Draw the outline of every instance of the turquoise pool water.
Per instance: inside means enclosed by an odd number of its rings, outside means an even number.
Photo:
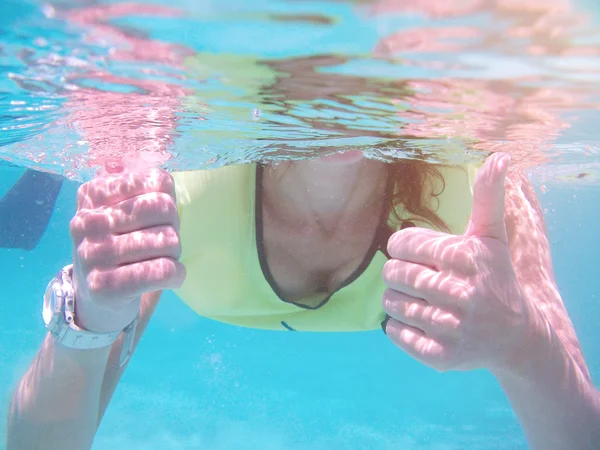
[[[398,351],[380,332],[352,334],[277,333],[236,328],[194,316],[174,295],[167,295],[150,325],[98,432],[95,449],[249,449],[398,449],[526,449],[526,443],[507,401],[494,379],[484,371],[439,374]],[[35,251],[2,250],[0,261],[4,284],[0,338],[3,415],[6,411],[11,388],[28,366],[44,334],[38,306],[46,281],[67,261],[71,246],[66,226],[73,212],[75,185],[65,187],[45,236]],[[595,380],[600,376],[600,340],[595,319],[600,313],[597,290],[598,255],[594,241],[599,212],[592,207],[597,203],[598,189],[556,186],[540,198],[549,211],[547,218],[557,279]],[[3,172],[3,183],[17,176],[15,170]]]
[[[36,250],[0,249],[0,270],[3,287],[0,305],[0,413],[5,417],[12,388],[28,367],[45,333],[40,316],[41,297],[48,281],[71,257],[68,222],[75,212],[77,181],[88,179],[97,168],[113,171],[123,167],[156,164],[171,168],[201,168],[263,158],[304,157],[339,147],[359,148],[377,158],[423,155],[446,162],[475,159],[502,144],[525,166],[533,161],[544,165],[527,167],[545,210],[557,281],[581,342],[594,381],[600,380],[600,353],[597,230],[599,210],[597,110],[600,81],[600,35],[589,32],[575,36],[581,50],[564,57],[565,43],[552,42],[541,57],[525,52],[526,32],[516,44],[483,45],[474,32],[494,22],[491,11],[477,10],[447,16],[413,10],[367,16],[365,3],[270,2],[236,3],[173,1],[168,5],[184,15],[146,9],[168,2],[145,1],[104,21],[82,20],[83,11],[118,5],[117,1],[38,3],[12,0],[0,6],[2,52],[0,162],[0,196],[9,189],[27,167],[65,174],[74,180],[64,184],[48,227]],[[99,429],[94,449],[444,449],[527,449],[523,434],[499,386],[487,371],[436,373],[396,349],[381,332],[342,334],[278,333],[232,327],[198,317],[170,293],[162,301]],[[380,41],[398,30],[426,28],[430,22],[437,28],[467,29],[440,39],[448,45],[461,41],[467,50],[444,46],[425,52],[430,40],[418,41],[412,50],[371,58],[374,48],[397,45]],[[292,72],[298,81],[265,91],[274,73],[247,62],[248,57],[278,61],[276,72]],[[300,77],[297,67],[287,68],[282,61],[313,55],[316,51],[333,59]],[[190,50],[213,55],[194,76],[180,78],[190,63]],[[151,47],[153,54],[127,54],[136,45],[143,49],[149,41],[176,44],[178,48]],[[572,5],[594,24],[599,12],[591,2]],[[330,95],[320,95],[327,70],[339,77]],[[464,100],[464,80],[471,80],[474,97],[483,101]],[[436,125],[399,132],[399,128],[432,122]],[[495,37],[513,19],[505,12]],[[272,16],[294,14],[303,20],[275,20]],[[545,37],[535,42],[531,51],[541,53]],[[514,114],[524,120],[499,127]],[[478,104],[490,100],[496,107],[487,111]],[[137,108],[145,112],[142,118],[126,113]],[[203,101],[187,101],[190,89]],[[404,79],[409,85],[394,86],[394,78]],[[125,104],[137,90],[144,95]],[[84,107],[91,98],[97,100],[87,112]],[[114,110],[114,104],[127,105],[126,111]],[[235,54],[226,61],[214,55]],[[164,107],[152,118],[147,112]],[[140,146],[146,151],[136,159]]]

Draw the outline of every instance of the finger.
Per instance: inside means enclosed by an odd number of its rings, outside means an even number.
[[[91,295],[101,299],[107,304],[124,299],[135,298],[148,292],[178,288],[182,285],[186,274],[184,266],[178,261],[170,258],[159,258],[126,265],[117,268],[105,270],[99,269],[89,273],[86,280],[88,290]]]
[[[508,242],[504,218],[505,180],[511,158],[507,154],[495,153],[488,157],[485,163],[478,173],[474,183],[473,192],[473,202],[471,218],[465,235],[470,236],[494,238],[506,243]]]
[[[120,234],[127,233],[141,229],[161,225],[169,225],[179,230],[180,221],[176,201],[174,197],[168,194],[159,192],[153,192],[140,195],[134,198],[126,200],[110,208],[111,216],[114,217],[114,234]]]
[[[77,247],[77,258],[84,268],[108,268],[159,258],[166,258],[179,259],[181,252],[181,246],[178,232],[172,226],[159,226],[116,236],[108,236],[105,240],[100,242],[85,240]]]
[[[476,268],[474,260],[473,244],[467,238],[422,228],[413,227],[396,232],[390,238],[388,242],[388,253],[393,258],[428,266],[437,271],[448,270],[459,271],[466,274],[471,274],[475,272]]]
[[[436,360],[444,357],[444,349],[442,345],[434,339],[425,335],[423,331],[419,329],[403,323],[392,318],[386,323],[386,333],[392,342],[398,347],[403,350],[411,356],[421,362],[434,368]]]
[[[390,289],[401,292],[412,297],[423,299],[430,304],[455,312],[462,312],[471,292],[470,284],[450,272],[440,272],[433,270],[428,267],[400,260],[393,259],[387,261],[384,266],[383,273],[384,282]]]
[[[429,337],[434,337],[450,333],[456,330],[461,323],[453,314],[427,302],[422,299],[416,298],[394,290],[388,289],[384,292],[383,299],[383,307],[387,314],[392,318],[405,324],[423,330]]]
[[[94,241],[104,241],[107,235],[123,234],[158,226],[171,226],[179,231],[180,221],[175,199],[168,194],[152,192],[128,199],[113,206],[91,210],[85,210],[78,212],[71,222],[71,233],[73,241],[77,244],[85,238]]]
[[[79,188],[77,194],[77,205],[78,209],[91,209],[113,205],[120,202],[149,192],[161,192],[175,197],[175,188],[173,179],[171,175],[165,171],[157,169],[153,169],[143,172],[135,172],[123,175],[100,177],[86,183]]]

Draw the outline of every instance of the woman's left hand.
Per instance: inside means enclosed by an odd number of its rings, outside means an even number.
[[[531,348],[536,331],[546,322],[540,312],[524,294],[517,280],[510,253],[504,217],[505,179],[510,159],[506,154],[492,154],[479,171],[474,184],[473,207],[470,221],[465,235],[457,236],[421,228],[409,228],[396,233],[389,239],[388,250],[391,258],[384,267],[383,276],[388,287],[383,297],[383,307],[390,317],[385,326],[385,331],[393,343],[421,362],[440,371],[485,368],[493,371],[511,369],[522,360],[520,352]]]

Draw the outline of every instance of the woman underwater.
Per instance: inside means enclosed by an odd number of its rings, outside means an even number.
[[[471,217],[461,206],[471,198],[470,168],[436,168],[414,161],[389,164],[366,158],[358,151],[309,160],[284,162],[274,165],[241,165],[206,171],[169,173],[158,170],[98,178],[80,186],[71,231],[74,247],[73,265],[55,281],[67,295],[63,309],[45,316],[49,331],[40,351],[15,393],[9,419],[8,448],[62,448],[90,448],[98,425],[129,358],[154,312],[162,290],[172,289],[199,314],[238,325],[284,330],[331,331],[372,330],[382,325],[389,339],[400,349],[439,371],[486,368],[494,375],[509,398],[533,449],[590,449],[599,440],[600,403],[552,275],[549,247],[539,206],[529,182],[516,171],[508,171],[509,156],[497,153],[488,158],[473,182]],[[74,305],[68,303],[72,276]]]
[[[600,397],[591,380],[576,337],[552,274],[550,250],[541,211],[532,187],[520,172],[509,169],[509,157],[495,152],[481,168],[435,166],[418,161],[388,163],[366,158],[358,151],[307,160],[231,166],[213,170],[175,173],[154,170],[96,178],[80,187],[71,232],[74,247],[73,260],[48,287],[44,317],[49,331],[37,356],[15,391],[8,420],[8,448],[88,449],[114,391],[165,289],[173,289],[197,314],[236,325],[285,331],[361,331],[382,328],[395,346],[438,371],[487,369],[495,376],[510,401],[533,449],[592,449],[600,442]],[[326,83],[300,83],[298,77],[282,77],[273,89],[286,94],[272,98],[311,97],[310,86],[318,87],[315,98],[323,98],[331,89],[358,92],[349,76]],[[325,129],[314,119],[309,126]],[[128,103],[109,101],[115,108]],[[302,87],[290,93],[290,85]],[[248,71],[232,71],[245,76]]]

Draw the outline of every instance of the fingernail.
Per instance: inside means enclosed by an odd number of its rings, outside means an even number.
[[[387,335],[386,328],[388,322],[390,318],[390,316],[386,314],[386,315],[385,319],[381,322],[382,331]]]

